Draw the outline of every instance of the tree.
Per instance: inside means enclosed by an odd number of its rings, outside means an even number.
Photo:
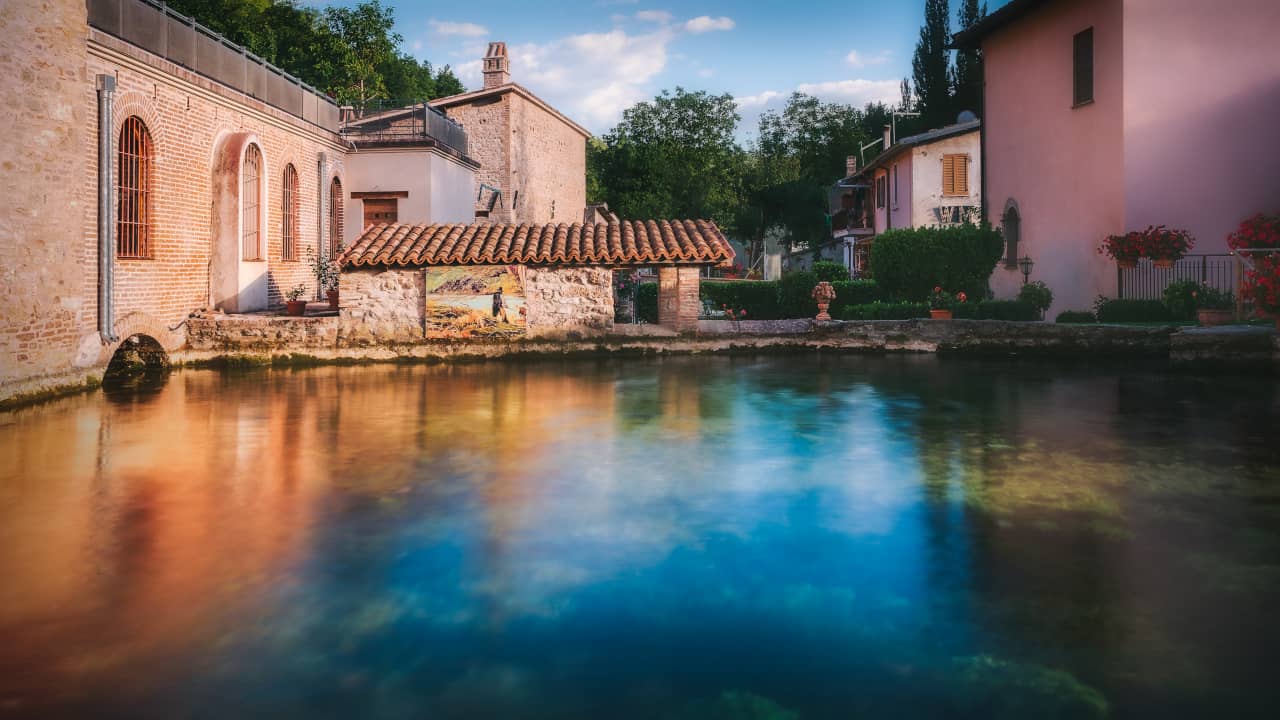
[[[979,50],[957,50],[955,61],[953,98],[953,107],[958,111],[969,110],[979,114],[981,108],[982,88],[982,58]],[[987,14],[986,2],[979,4],[979,0],[963,0],[960,10],[959,22],[961,29],[973,26]]]
[[[392,9],[382,7],[379,0],[371,0],[351,8],[330,6],[324,10],[324,20],[330,31],[341,41],[340,52],[328,62],[335,75],[331,89],[340,103],[363,106],[373,99],[387,97],[386,80],[378,71],[397,58],[396,48],[403,39],[393,32],[394,18]]]
[[[912,60],[914,85],[923,126],[931,128],[941,127],[954,121],[954,107],[951,96],[953,80],[950,69],[950,51],[946,49],[950,39],[950,16],[948,0],[925,0],[925,23],[922,27]]]

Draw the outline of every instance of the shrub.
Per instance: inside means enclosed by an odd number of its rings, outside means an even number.
[[[834,283],[842,281],[847,281],[851,278],[847,267],[841,263],[829,261],[819,261],[814,263],[811,271],[816,277],[817,282],[825,281]]]
[[[1078,311],[1068,310],[1060,313],[1054,322],[1064,324],[1087,324],[1096,323],[1097,319],[1092,311]]]
[[[848,306],[868,304],[885,299],[878,284],[873,280],[845,280],[831,283],[837,292],[836,298],[832,301],[829,312],[835,317],[839,317],[842,310]]]
[[[1198,282],[1191,280],[1180,280],[1170,284],[1163,292],[1163,302],[1168,309],[1172,318],[1180,320],[1187,320],[1193,318],[1196,312],[1196,291],[1201,287]]]
[[[704,280],[700,285],[701,299],[716,308],[728,307],[747,311],[747,317],[754,319],[781,319],[778,306],[778,283],[774,281],[748,281],[720,282]]]
[[[658,284],[651,282],[640,283],[637,289],[636,304],[636,315],[638,320],[649,323],[658,323]]]
[[[817,314],[817,306],[815,301],[811,296],[811,292],[818,282],[816,275],[812,272],[804,271],[786,273],[778,283],[778,296],[777,301],[781,318],[797,318],[812,317]]]
[[[1235,305],[1235,298],[1233,293],[1229,291],[1222,291],[1209,285],[1205,284],[1197,287],[1192,294],[1194,305],[1197,310],[1231,310]]]
[[[927,303],[900,302],[894,303],[874,302],[869,304],[855,305],[845,307],[839,317],[844,320],[900,320],[930,317],[929,307]]]
[[[1021,322],[1036,321],[1042,317],[1040,311],[1030,303],[1020,300],[986,300],[975,303],[965,303],[954,306],[953,316],[959,319],[967,319],[1017,321]]]
[[[1017,300],[1029,303],[1037,310],[1040,316],[1052,305],[1053,293],[1043,281],[1034,281],[1022,285],[1017,296]]]
[[[1172,319],[1168,309],[1161,301],[1129,299],[1112,299],[1100,298],[1095,306],[1096,317],[1099,322],[1109,323],[1122,322],[1157,322],[1168,321]]]
[[[892,297],[912,301],[925,301],[934,287],[941,286],[957,292],[963,291],[970,297],[976,299],[987,297],[989,278],[1003,252],[1004,244],[1000,232],[985,224],[981,226],[967,225],[890,230],[878,236],[871,248],[870,262],[872,271],[883,292]]]

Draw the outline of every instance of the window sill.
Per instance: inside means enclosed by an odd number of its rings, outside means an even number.
[[[128,256],[116,255],[115,259],[119,261],[141,261],[145,262],[155,260],[154,256]]]
[[[1095,101],[1093,99],[1090,99],[1075,103],[1071,106],[1072,109],[1076,109],[1088,106],[1094,104]]]

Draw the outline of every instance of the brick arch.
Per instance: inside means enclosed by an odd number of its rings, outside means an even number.
[[[136,91],[126,91],[118,95],[113,105],[112,152],[119,152],[119,138],[124,123],[129,117],[136,116],[140,118],[146,127],[151,138],[154,157],[158,163],[164,159],[167,146],[166,129],[152,100],[145,95]]]
[[[135,311],[126,314],[116,319],[113,327],[117,340],[111,343],[103,344],[94,365],[106,366],[126,339],[135,335],[144,335],[155,339],[167,353],[172,353],[182,347],[186,341],[183,330],[171,330],[163,321],[145,312]]]

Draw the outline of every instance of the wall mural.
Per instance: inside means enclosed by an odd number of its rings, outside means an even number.
[[[426,278],[426,338],[510,337],[523,336],[527,328],[524,290],[525,266],[460,266],[428,268]]]

